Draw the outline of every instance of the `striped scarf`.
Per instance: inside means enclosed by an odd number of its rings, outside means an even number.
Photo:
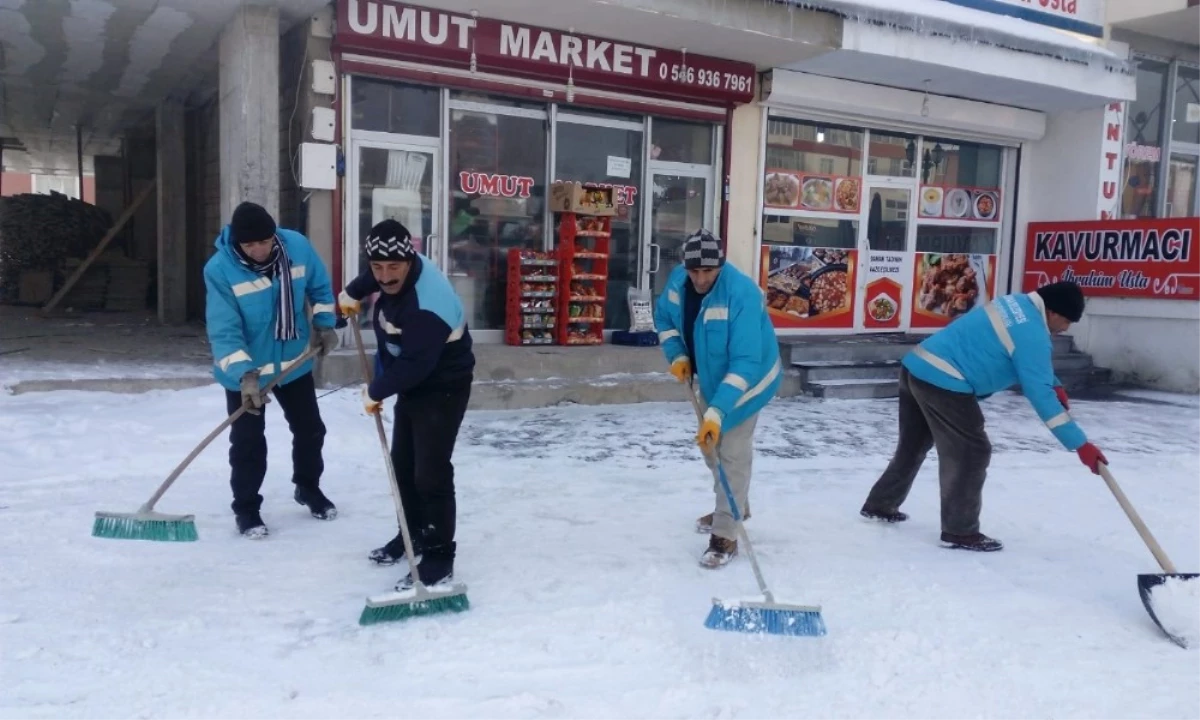
[[[294,340],[298,338],[293,307],[293,289],[291,279],[291,260],[277,235],[270,256],[261,263],[254,260],[245,253],[239,244],[235,244],[235,253],[242,265],[253,272],[271,278],[280,278],[279,306],[277,312],[275,334],[276,340]]]

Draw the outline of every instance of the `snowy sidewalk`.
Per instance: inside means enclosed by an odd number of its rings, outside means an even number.
[[[356,625],[365,596],[389,589],[403,571],[370,565],[364,555],[394,535],[395,521],[375,432],[351,390],[321,400],[328,432],[324,488],[342,514],[334,523],[317,522],[291,500],[289,434],[275,403],[267,410],[271,458],[263,516],[274,534],[259,544],[237,537],[229,508],[227,439],[214,441],[159,504],[162,511],[196,513],[200,543],[172,544],[91,539],[94,510],[133,511],[222,416],[224,396],[211,387],[140,395],[62,392],[0,397],[0,516],[4,585],[0,598],[0,717],[787,717],[791,718],[1112,717],[1200,717],[1200,652],[1180,650],[1158,634],[1137,598],[1136,575],[1157,567],[1100,479],[1054,442],[1022,397],[1004,393],[984,403],[996,452],[984,496],[983,531],[1006,542],[1003,553],[980,555],[939,548],[936,461],[932,454],[904,508],[913,518],[899,527],[870,524],[857,517],[862,501],[895,444],[895,401],[775,401],[760,422],[749,531],[778,598],[821,605],[829,633],[825,638],[755,637],[703,629],[711,599],[754,596],[755,582],[744,557],[718,572],[695,563],[707,540],[693,531],[694,518],[711,510],[711,480],[692,441],[695,419],[686,403],[469,413],[457,449],[459,576],[469,585],[470,612],[367,628]],[[1200,409],[1191,404],[1078,403],[1073,412],[1110,459],[1115,476],[1181,571],[1200,571]]]

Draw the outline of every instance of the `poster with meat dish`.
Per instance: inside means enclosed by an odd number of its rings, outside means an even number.
[[[862,183],[859,177],[825,175],[777,170],[768,170],[765,175],[763,200],[764,206],[772,208],[791,209],[802,211],[856,214],[860,212]]]
[[[901,326],[901,313],[905,296],[901,275],[905,268],[906,253],[871,250],[868,256],[867,261],[865,296],[862,313],[862,327],[868,329],[895,329]]]
[[[915,328],[941,328],[978,305],[989,301],[994,296],[996,256],[987,254],[928,253],[918,253],[915,258],[913,293],[913,309],[911,326]]]
[[[785,245],[763,245],[760,284],[765,290],[768,312],[776,328],[853,328],[854,276],[857,254],[854,250]]]

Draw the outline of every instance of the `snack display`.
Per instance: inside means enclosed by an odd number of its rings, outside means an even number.
[[[946,316],[952,319],[971,310],[982,295],[986,296],[986,279],[971,255],[927,253],[917,267],[918,277],[917,309]]]
[[[507,343],[517,345],[554,344],[553,332],[558,316],[557,291],[558,281],[557,268],[559,261],[556,254],[511,248],[508,253],[508,277],[505,338]]]
[[[558,299],[558,342],[567,345],[602,343],[609,268],[609,249],[611,238],[611,217],[586,218],[569,214],[563,215],[559,224],[559,250],[560,270],[566,290]]]
[[[849,309],[851,301],[851,289],[849,284],[848,255],[844,250],[817,248],[791,247],[784,249],[788,255],[781,257],[780,266],[768,274],[767,283],[767,304],[770,309],[803,318]]]

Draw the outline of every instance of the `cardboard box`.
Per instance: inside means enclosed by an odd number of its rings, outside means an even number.
[[[616,216],[615,195],[613,188],[584,185],[577,182],[560,181],[552,184],[550,192],[551,211],[561,213],[572,213],[596,216]]]

